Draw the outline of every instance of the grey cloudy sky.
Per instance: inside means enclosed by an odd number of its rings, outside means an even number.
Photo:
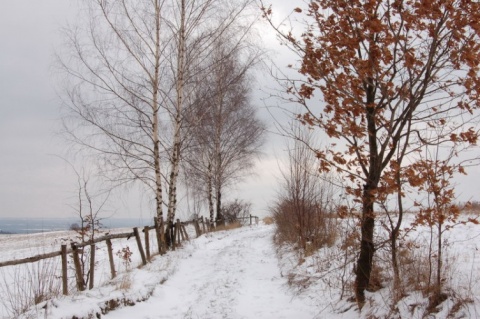
[[[0,11],[0,217],[71,217],[75,214],[70,206],[75,204],[76,178],[66,163],[54,155],[64,156],[67,146],[56,133],[60,126],[59,111],[60,107],[51,73],[54,49],[61,44],[60,28],[68,22],[72,22],[78,14],[77,0],[2,0]],[[254,202],[254,210],[260,214],[265,214],[270,200],[275,193],[273,186],[275,182],[274,174],[278,169],[276,159],[271,155],[264,155],[257,168],[257,174],[238,187],[233,195]],[[116,212],[114,217],[149,217],[150,213],[147,205],[137,199],[135,195],[121,195],[122,201],[113,200],[116,204],[110,209]],[[273,154],[271,143],[265,147],[265,154]]]
[[[60,27],[68,21],[72,21],[78,13],[75,0],[2,0],[0,7],[0,217],[72,217],[74,213],[69,205],[73,204],[76,180],[72,172],[64,162],[54,155],[63,155],[67,146],[55,133],[59,127],[59,102],[56,96],[50,70],[53,58],[54,48],[60,44]],[[278,140],[270,138],[265,150],[265,155],[257,166],[256,174],[238,187],[234,195],[253,202],[256,214],[264,215],[275,194],[276,175],[278,171],[277,157],[281,156],[283,145]],[[116,201],[119,205],[111,209],[117,212],[115,217],[150,217],[148,205],[141,204],[133,194],[129,196],[122,195],[122,201]],[[477,182],[480,177],[480,167],[469,169],[469,176],[457,179],[458,187],[457,192],[463,200],[473,199],[480,200],[480,189]],[[265,42],[273,46],[275,41],[272,36]]]
[[[72,8],[73,1],[57,0],[30,1],[26,0],[5,0],[1,2],[0,19],[0,217],[13,217],[62,215],[65,210],[64,204],[65,190],[69,185],[68,179],[63,178],[68,173],[61,161],[49,154],[61,154],[62,148],[58,140],[54,139],[54,132],[58,126],[59,107],[49,75],[54,45],[58,44],[59,26],[72,16]]]

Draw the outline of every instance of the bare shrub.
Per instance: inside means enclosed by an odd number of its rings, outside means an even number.
[[[53,259],[46,259],[34,263],[30,263],[9,268],[5,272],[2,267],[1,277],[2,285],[0,285],[0,302],[11,318],[16,318],[29,310],[32,306],[53,298],[61,294],[61,282],[58,278],[58,272],[59,264],[57,260]]]
[[[270,216],[265,217],[263,219],[263,223],[266,225],[270,225],[274,223],[274,218]]]
[[[220,225],[215,228],[214,231],[217,231],[230,230],[242,227],[242,226],[241,222],[237,221],[234,221],[236,222],[226,224],[224,225]]]
[[[337,191],[331,182],[331,175],[324,173],[319,175],[317,158],[311,148],[314,143],[313,139],[309,132],[297,125],[292,127],[292,133],[295,137],[292,144],[288,146],[288,159],[287,168],[282,171],[281,187],[277,200],[271,209],[271,212],[276,224],[276,239],[282,242],[294,243],[301,249],[305,251],[307,248],[312,251],[324,245],[330,245],[334,243],[335,237],[336,218],[333,217],[334,197]]]
[[[323,209],[319,203],[284,199],[271,209],[276,226],[276,239],[280,242],[287,242],[297,244],[300,249],[312,251],[324,245],[332,245],[335,241],[336,218],[327,217],[327,212]]]
[[[466,215],[470,215],[473,217],[479,217],[480,215],[480,201],[472,201],[465,203],[457,205],[460,207],[461,211],[461,213]]]
[[[235,200],[227,203],[223,205],[221,209],[222,215],[227,223],[232,223],[245,220],[250,216],[251,212],[251,203],[240,200],[236,198]]]

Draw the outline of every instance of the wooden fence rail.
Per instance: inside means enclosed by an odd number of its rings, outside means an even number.
[[[136,242],[143,266],[150,261],[152,256],[150,244],[150,239],[149,230],[155,230],[155,232],[159,254],[163,255],[166,251],[167,245],[165,238],[167,232],[170,236],[170,244],[173,251],[183,241],[189,240],[189,236],[186,230],[186,225],[193,224],[197,238],[198,237],[210,230],[211,226],[209,222],[206,218],[202,217],[190,221],[182,222],[178,219],[172,225],[168,226],[154,217],[154,226],[144,226],[142,230],[144,237],[145,249],[143,246],[138,227],[133,228],[132,232],[109,234],[86,241],[82,242],[71,242],[69,249],[66,244],[62,244],[60,251],[56,251],[25,258],[0,262],[0,267],[11,266],[37,262],[42,260],[61,256],[62,274],[62,286],[64,295],[68,295],[68,256],[70,253],[74,262],[76,286],[79,291],[84,291],[86,288],[85,280],[82,269],[81,256],[85,247],[89,246],[90,250],[90,258],[88,280],[88,289],[94,288],[95,270],[95,256],[96,244],[106,241],[106,243],[111,279],[115,278],[117,274],[115,267],[112,240],[135,237]],[[250,223],[251,225],[254,217],[258,222],[258,217],[250,215]]]
[[[158,250],[159,254],[164,254],[166,250],[165,240],[163,237],[165,233],[165,229],[159,229],[163,228],[164,222],[159,222],[155,217],[154,222],[154,226],[147,226],[143,227],[145,247],[144,250],[139,230],[136,226],[132,232],[124,233],[110,234],[98,237],[92,240],[79,243],[73,241],[68,249],[66,244],[62,244],[60,251],[56,251],[25,258],[0,262],[0,267],[11,266],[36,262],[46,259],[53,258],[61,256],[62,274],[62,291],[64,295],[68,295],[68,254],[72,255],[75,271],[76,284],[78,291],[84,291],[86,287],[80,259],[81,250],[88,246],[90,247],[90,268],[88,281],[90,290],[94,287],[95,265],[95,256],[96,244],[106,241],[111,277],[112,279],[116,277],[116,273],[113,252],[112,239],[118,239],[135,237],[137,245],[143,265],[146,265],[151,258],[151,251],[149,233],[150,230],[154,230],[157,238]],[[178,219],[171,230],[173,235],[171,244],[173,251],[182,241],[189,240],[185,227],[189,222],[181,223]]]
[[[58,256],[59,256],[63,253],[61,251],[57,251],[55,252],[54,252],[43,254],[38,255],[26,258],[1,262],[0,263],[0,267],[10,266],[22,264],[31,263],[45,259],[52,258]]]
[[[189,241],[189,236],[185,227],[191,223],[194,227],[197,238],[206,232],[214,230],[215,224],[211,225],[208,219],[202,217],[181,223],[178,218],[175,223],[166,224],[162,221],[154,218],[154,226],[144,226],[142,230],[144,234],[144,249],[139,230],[136,226],[132,232],[109,234],[105,235],[83,242],[71,242],[69,248],[66,244],[62,244],[60,251],[56,251],[25,258],[0,262],[0,267],[11,266],[37,262],[43,260],[61,256],[61,269],[62,291],[63,295],[69,295],[68,282],[68,258],[70,254],[74,265],[76,287],[78,291],[83,291],[87,289],[86,283],[88,282],[88,289],[93,289],[95,281],[96,247],[98,243],[105,242],[108,256],[110,273],[112,279],[116,277],[117,273],[115,266],[112,240],[126,238],[127,240],[134,237],[136,242],[143,266],[150,262],[152,256],[150,244],[150,231],[154,230],[158,248],[158,253],[161,255],[165,254],[169,244],[173,251],[179,246],[182,241]],[[90,250],[89,270],[86,275],[82,263],[82,255],[87,245]],[[258,217],[250,215],[249,217],[239,218],[237,219],[250,219],[251,226],[253,218],[258,224]],[[169,239],[168,244],[166,238],[167,234]]]

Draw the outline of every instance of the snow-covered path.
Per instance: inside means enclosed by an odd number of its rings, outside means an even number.
[[[271,238],[272,234],[272,226],[260,226],[256,227],[247,227],[232,231],[203,236],[192,243],[197,247],[189,258],[178,260],[177,270],[164,284],[157,287],[150,299],[134,306],[116,310],[102,317],[111,319],[134,318],[226,318],[230,319],[241,318],[293,318],[298,319],[315,317],[316,310],[305,301],[293,296],[286,283],[286,278],[282,277],[278,269],[277,260]]]

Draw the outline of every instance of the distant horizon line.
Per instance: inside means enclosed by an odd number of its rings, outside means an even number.
[[[79,219],[79,217],[63,217],[65,216],[59,217],[48,217],[20,216],[21,217],[15,216],[10,216],[4,217],[0,216],[0,219],[64,219],[66,220]],[[149,219],[154,217],[119,217],[113,216],[111,217],[102,217],[100,218],[101,220],[106,219]]]

